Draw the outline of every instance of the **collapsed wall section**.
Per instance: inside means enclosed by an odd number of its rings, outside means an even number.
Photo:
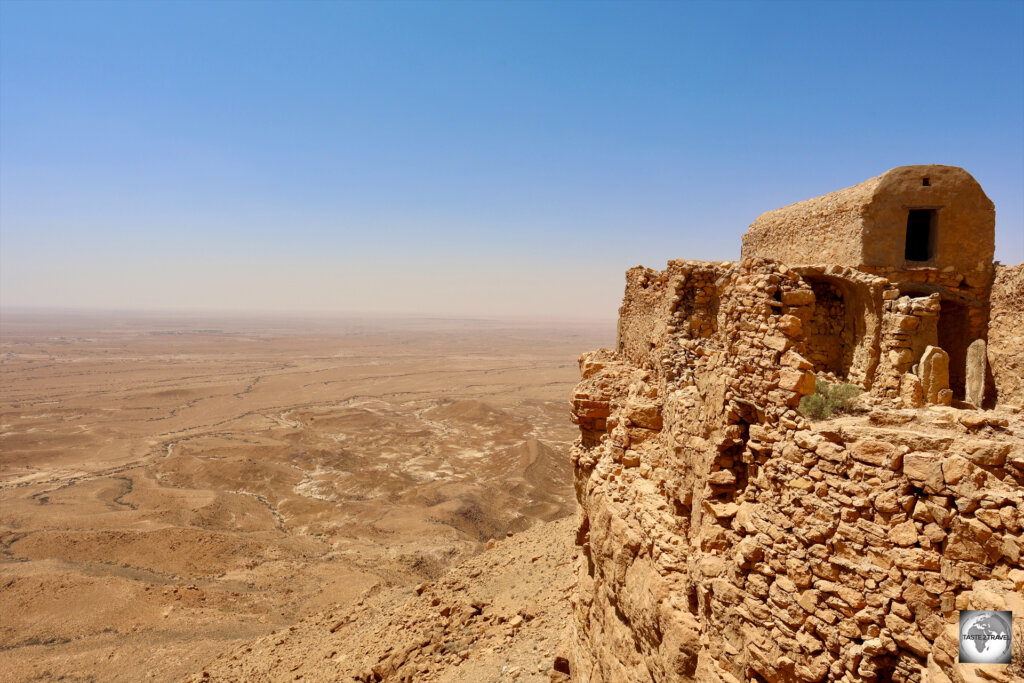
[[[957,398],[963,400],[966,396],[966,379],[967,351],[973,341],[987,339],[990,313],[990,296],[993,271],[991,263],[986,266],[979,264],[977,269],[966,273],[954,270],[952,266],[943,269],[933,268],[923,268],[904,270],[888,267],[874,267],[862,266],[861,270],[890,281],[897,285],[901,295],[914,298],[933,297],[938,298],[937,321],[937,345],[942,347],[950,356],[951,370],[950,385]]]
[[[972,608],[1024,609],[1021,555],[1024,550],[1024,449],[1006,420],[975,412],[964,420],[942,408],[919,411],[885,408],[912,374],[915,349],[938,333],[930,323],[938,298],[905,296],[882,279],[841,269],[799,272],[764,260],[722,264],[673,261],[665,271],[630,270],[616,350],[587,353],[579,360],[583,377],[573,394],[573,416],[583,435],[572,449],[578,510],[578,582],[574,597],[573,681],[970,681],[970,671],[956,669],[955,610]],[[817,343],[815,280],[864,295],[860,316],[874,316],[849,353],[850,372],[874,383],[875,410],[863,415],[812,425],[794,409],[802,396],[814,392]]]

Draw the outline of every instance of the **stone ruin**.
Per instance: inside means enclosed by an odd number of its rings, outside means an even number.
[[[857,186],[763,214],[749,227],[740,262],[670,261],[662,272],[636,266],[628,271],[615,348],[581,356],[581,381],[572,394],[572,415],[582,434],[572,450],[578,511],[578,551],[573,633],[567,652],[573,681],[703,681],[721,683],[794,681],[986,681],[969,665],[958,665],[956,613],[963,609],[1011,609],[1023,616],[1024,447],[1018,410],[1003,410],[999,378],[1017,374],[988,370],[986,358],[1016,358],[1019,352],[985,353],[993,278],[994,208],[976,181],[960,168],[929,165],[900,167]],[[863,390],[858,412],[813,423],[796,410],[820,379],[853,383]],[[994,680],[1011,680],[1002,667]],[[1004,384],[1016,392],[1020,377]]]
[[[762,214],[743,238],[742,257],[771,259],[795,268],[816,293],[815,312],[807,322],[806,349],[816,369],[851,378],[878,394],[893,396],[900,388],[900,378],[916,365],[921,383],[934,379],[950,385],[924,391],[926,400],[936,397],[947,406],[953,399],[969,401],[979,408],[985,399],[987,373],[984,363],[993,271],[995,213],[993,204],[974,178],[961,168],[936,165],[901,166],[859,185]],[[942,350],[949,360],[940,359],[929,377],[920,361],[928,345]],[[806,269],[817,264],[845,267],[874,278],[848,277],[835,268]],[[919,393],[916,379],[902,388],[908,401]],[[988,374],[988,396],[994,401],[992,380]],[[948,377],[940,370],[947,363]],[[976,353],[967,353],[973,342]],[[867,283],[878,283],[873,291]]]

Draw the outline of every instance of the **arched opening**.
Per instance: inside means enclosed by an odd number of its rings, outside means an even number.
[[[938,326],[938,344],[949,356],[949,385],[955,399],[960,400],[965,399],[966,365],[967,348],[971,340],[968,307],[960,302],[942,298]]]
[[[870,388],[878,357],[873,350],[879,343],[880,325],[883,311],[880,291],[875,291],[870,283],[863,281],[854,273],[824,273],[817,267],[797,267],[796,271],[804,282],[810,285],[816,299],[810,312],[799,313],[803,323],[804,356],[814,365],[814,371],[831,373],[839,380],[857,384],[866,389]]]
[[[848,311],[847,300],[841,287],[835,283],[825,279],[815,279],[805,276],[815,295],[814,311],[811,319],[805,328],[805,337],[809,361],[814,364],[816,372],[830,372],[844,379],[848,374],[853,361],[856,335],[856,326]]]

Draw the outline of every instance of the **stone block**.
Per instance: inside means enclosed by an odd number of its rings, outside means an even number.
[[[933,404],[940,404],[940,392],[949,388],[949,356],[943,349],[933,346],[927,346],[918,365],[918,370],[922,385],[925,402]]]
[[[882,441],[867,439],[868,440],[859,441],[849,446],[850,455],[855,459],[866,464],[877,466],[887,466],[891,458],[896,454],[896,447],[891,444]]]
[[[780,360],[781,365],[799,370],[813,370],[813,364],[805,358],[791,349],[786,352]]]
[[[905,406],[917,408],[924,405],[924,395],[923,386],[921,380],[917,375],[910,373],[906,373],[901,377],[900,384],[900,397]]]
[[[812,290],[793,290],[783,292],[781,296],[783,304],[790,306],[801,306],[810,304],[815,301],[815,296]]]
[[[912,519],[893,527],[889,532],[888,537],[894,544],[905,547],[915,545],[918,540],[918,536],[916,526]]]
[[[915,484],[922,487],[926,493],[939,494],[945,486],[939,457],[931,454],[909,453],[903,457],[903,473]]]
[[[660,405],[650,403],[634,401],[627,402],[624,408],[625,415],[632,424],[642,428],[656,431],[661,429],[663,425],[663,419]]]
[[[792,391],[801,395],[809,395],[815,393],[815,375],[811,372],[788,369],[783,369],[780,373],[779,388],[788,391]]]
[[[966,366],[966,399],[975,406],[980,408],[984,399],[985,379],[987,364],[986,342],[980,338],[970,344],[967,351]]]
[[[999,467],[1005,464],[1007,456],[1012,448],[1012,444],[1008,443],[985,440],[986,441],[973,441],[965,443],[961,452],[966,459],[979,466],[986,467]]]

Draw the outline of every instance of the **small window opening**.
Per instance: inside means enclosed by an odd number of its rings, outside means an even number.
[[[910,209],[908,212],[905,251],[905,259],[909,261],[929,261],[933,255],[935,209]]]
[[[922,186],[930,186],[930,178],[926,177],[925,176],[922,180]]]

